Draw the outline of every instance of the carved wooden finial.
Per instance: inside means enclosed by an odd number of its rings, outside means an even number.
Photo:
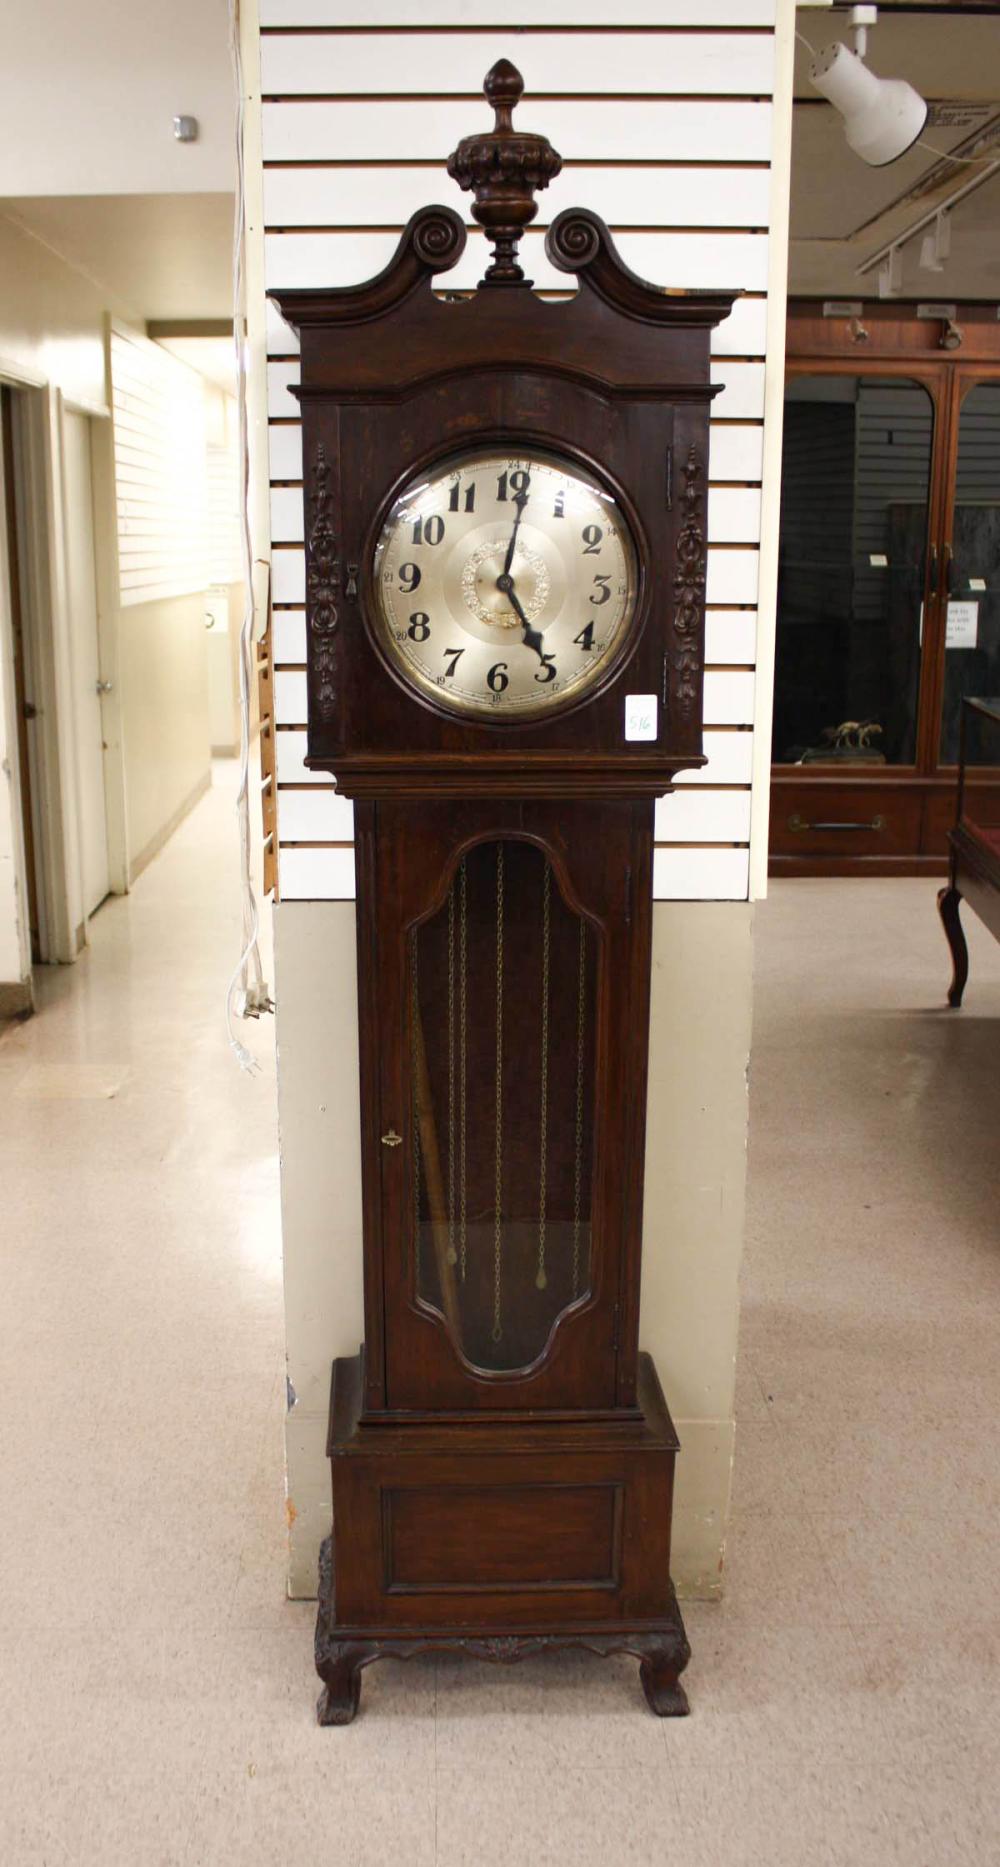
[[[494,258],[481,283],[485,285],[530,284],[517,261],[518,245],[523,230],[535,217],[539,209],[534,197],[562,168],[561,158],[545,136],[513,130],[512,113],[524,89],[521,73],[508,59],[499,59],[484,79],[484,94],[496,113],[493,131],[464,138],[447,161],[448,172],[463,190],[474,192],[473,218],[483,226],[493,247]]]

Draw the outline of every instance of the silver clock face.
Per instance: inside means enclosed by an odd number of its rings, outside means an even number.
[[[599,680],[622,647],[636,612],[638,557],[626,519],[614,498],[594,479],[555,453],[493,449],[448,458],[412,480],[392,505],[375,549],[376,625],[386,652],[412,683],[458,713],[501,719],[541,715],[579,698]]]

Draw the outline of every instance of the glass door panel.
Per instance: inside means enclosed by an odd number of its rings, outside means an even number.
[[[773,758],[782,764],[834,763],[843,769],[911,764],[915,761],[934,406],[928,388],[908,378],[829,374],[791,377],[786,388],[780,539]]]
[[[948,571],[944,685],[941,740],[941,763],[952,764],[958,759],[961,704],[964,696],[986,696],[1000,692],[1000,382],[976,384],[965,397],[960,410],[951,544],[953,549]],[[973,735],[966,750],[968,763],[995,762],[995,741],[992,752]]]
[[[443,908],[408,935],[408,984],[411,1051],[414,1275],[418,1302],[443,1316],[456,1346],[473,1367],[496,1374],[526,1369],[543,1353],[558,1316],[590,1294],[595,1019],[597,1000],[597,946],[593,930],[564,901],[551,865],[538,846],[506,839],[477,845],[462,858]]]

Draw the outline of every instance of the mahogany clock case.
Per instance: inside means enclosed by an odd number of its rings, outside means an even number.
[[[705,555],[704,506],[710,398],[708,332],[730,309],[735,293],[669,294],[647,285],[624,267],[601,220],[583,210],[568,210],[549,228],[547,252],[565,270],[576,270],[580,290],[567,301],[547,302],[525,285],[442,300],[432,290],[434,273],[456,262],[465,244],[465,228],[449,208],[431,207],[412,217],[389,268],[369,285],[326,292],[274,292],[283,316],[301,332],[307,576],[309,703],[308,764],[333,771],[345,796],[550,795],[661,795],[678,769],[702,765],[702,688]],[[559,452],[607,487],[623,508],[637,545],[640,564],[638,607],[626,650],[578,703],[538,721],[457,718],[416,695],[378,649],[372,581],[376,543],[396,493],[413,474],[458,452],[480,447]],[[625,694],[656,695],[659,728],[652,744],[624,741]]]
[[[323,1554],[316,1653],[323,1723],[351,1721],[362,1667],[436,1646],[506,1662],[561,1643],[636,1654],[649,1704],[662,1715],[688,1709],[678,1681],[689,1652],[668,1571],[676,1434],[638,1330],[651,944],[653,806],[679,769],[701,765],[710,335],[736,294],[663,291],[630,273],[597,215],[569,209],[551,224],[545,250],[578,287],[566,302],[544,302],[521,276],[516,243],[559,159],[546,140],[510,129],[521,78],[502,60],[485,83],[498,118],[493,133],[467,139],[449,161],[495,245],[495,258],[474,293],[450,294],[434,284],[461,256],[466,231],[450,208],[430,207],[412,217],[385,272],[355,288],[273,294],[301,338],[307,575],[308,764],[330,772],[355,806],[366,1343],[333,1366],[330,1429],[334,1532]],[[636,605],[622,649],[576,702],[528,720],[457,715],[413,682],[379,647],[372,565],[387,512],[415,472],[486,446],[569,458],[617,499],[637,547]],[[655,738],[625,739],[626,695],[655,697]]]

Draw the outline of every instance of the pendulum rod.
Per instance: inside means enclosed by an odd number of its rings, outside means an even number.
[[[580,958],[576,972],[576,1105],[575,1138],[573,1142],[573,1296],[580,1294],[580,1190],[584,1176],[584,1038],[588,1008],[586,993],[586,976],[588,972],[588,925],[585,920],[580,920]]]
[[[414,1111],[418,1132],[418,1143],[423,1163],[434,1252],[443,1310],[457,1343],[461,1340],[455,1273],[448,1257],[448,1217],[445,1187],[431,1092],[419,999],[415,985],[411,985],[411,1027]],[[411,933],[411,981],[416,978],[413,962],[416,944],[416,935]]]
[[[465,1282],[467,1259],[466,1141],[467,1009],[467,876],[466,859],[463,855],[460,866],[459,879],[460,904],[459,909],[459,1125],[459,1247],[461,1280]]]
[[[536,1289],[543,1290],[547,1287],[546,1257],[547,1147],[549,1033],[550,931],[551,870],[546,858],[543,872],[540,1083],[539,1152],[539,1220]]]
[[[456,1093],[455,1038],[456,985],[455,976],[455,888],[453,880],[448,897],[447,974],[448,1111],[448,1190],[447,1213],[447,1262],[453,1266],[458,1260],[455,1244],[456,1168]]]
[[[503,954],[504,922],[504,845],[498,841],[496,863],[496,901],[495,1096],[495,1189],[493,1315],[492,1340],[498,1343],[502,1338],[501,1303],[503,1218],[502,1209],[503,1177]]]
[[[419,1106],[416,1088],[417,1072],[416,1062],[417,1040],[416,1036],[419,1012],[418,959],[417,928],[411,928],[408,937],[408,955],[409,959],[411,1076],[414,1085],[411,1102],[411,1154],[413,1246],[415,1285],[419,1289],[421,1278],[421,1240],[420,1207],[421,1156]]]

